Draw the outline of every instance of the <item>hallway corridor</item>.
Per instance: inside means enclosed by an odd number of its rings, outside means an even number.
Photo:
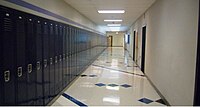
[[[103,105],[110,106],[114,105],[127,106],[141,106],[145,105],[154,106],[164,106],[163,102],[158,94],[155,90],[142,72],[129,56],[127,51],[126,51],[121,47],[109,47],[79,76],[72,84],[53,104],[53,106],[105,106]]]

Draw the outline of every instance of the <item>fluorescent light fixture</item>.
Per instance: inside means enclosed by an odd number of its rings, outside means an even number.
[[[125,13],[125,10],[98,10],[98,13]]]
[[[107,26],[112,27],[118,27],[122,25],[120,24],[107,24]]]
[[[120,31],[120,27],[109,27],[110,31]],[[115,65],[110,65],[113,66]]]
[[[106,20],[103,21],[108,22],[122,22],[122,20],[121,19],[111,20],[106,19]]]

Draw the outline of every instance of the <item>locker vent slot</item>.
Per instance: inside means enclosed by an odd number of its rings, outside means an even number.
[[[4,31],[12,31],[12,22],[10,18],[4,18]]]

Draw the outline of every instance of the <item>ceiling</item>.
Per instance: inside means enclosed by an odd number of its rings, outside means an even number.
[[[120,22],[115,22],[122,24],[122,26],[120,30],[123,31],[127,30],[133,23],[139,17],[156,1],[154,0],[63,0],[67,3],[73,7],[77,10],[82,14],[91,20],[95,23],[100,26],[105,26],[109,23],[113,23],[111,22],[104,22],[104,19],[121,19],[124,21]],[[99,10],[107,10],[105,9],[112,10],[110,9],[115,10],[124,9],[126,13],[122,14],[100,14],[96,11]]]

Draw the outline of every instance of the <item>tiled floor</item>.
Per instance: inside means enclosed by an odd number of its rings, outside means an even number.
[[[129,56],[127,52],[122,49],[124,48],[119,47],[110,48],[106,49],[90,67],[82,73],[82,75],[67,89],[64,94],[59,97],[53,104],[53,106],[102,106],[106,105],[109,106],[113,105],[130,106],[143,106],[147,105],[152,106],[164,106],[163,102],[157,93],[151,85],[147,79],[137,66],[132,60]]]

